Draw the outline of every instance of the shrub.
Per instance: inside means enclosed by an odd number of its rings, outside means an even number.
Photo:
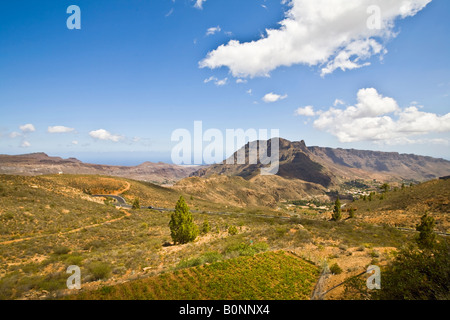
[[[149,228],[148,224],[144,222],[141,224],[141,228],[145,230]]]
[[[1,217],[5,220],[10,220],[14,219],[14,214],[10,212],[7,212],[7,213],[0,215],[0,217]]]
[[[109,278],[111,271],[111,269],[109,265],[103,262],[98,261],[96,262],[92,262],[89,266],[88,268],[94,279],[95,280],[100,280]]]
[[[208,220],[205,220],[202,225],[201,232],[202,234],[206,234],[210,232],[211,228]]]
[[[140,202],[138,198],[135,198],[135,199],[132,205],[132,209],[140,209]]]
[[[330,268],[330,272],[333,274],[337,275],[342,273],[343,271],[341,267],[336,263],[334,263]]]
[[[57,246],[59,247],[55,247],[54,250],[53,250],[56,255],[61,255],[68,254],[71,250],[71,249],[65,246]]]
[[[231,235],[236,235],[238,232],[238,230],[236,226],[230,226],[228,229],[228,233]]]
[[[237,243],[229,245],[225,250],[225,254],[231,255],[234,256],[251,256],[258,253],[262,252],[267,251],[268,247],[267,243],[261,242],[257,243],[253,244],[255,245],[251,245],[244,243]]]
[[[393,262],[390,263],[382,272],[382,283],[381,290],[377,290],[372,295],[373,299],[388,300],[446,300],[450,299],[450,247],[448,243],[439,243],[434,248],[427,250],[418,250],[411,247],[401,250]]]
[[[75,265],[80,266],[83,260],[83,257],[78,255],[69,255],[65,261],[65,263],[68,265]]]
[[[177,269],[194,267],[208,263],[212,263],[217,262],[223,259],[223,256],[218,252],[212,251],[214,252],[208,252],[199,257],[191,259],[186,260],[182,260],[176,267]]]

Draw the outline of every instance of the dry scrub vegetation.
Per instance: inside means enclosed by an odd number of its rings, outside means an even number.
[[[252,265],[257,261],[259,252],[284,250],[296,252],[300,256],[315,263],[316,267],[322,267],[323,263],[337,263],[343,270],[341,278],[365,268],[369,263],[386,261],[394,251],[413,238],[412,234],[402,232],[387,225],[379,226],[370,224],[362,218],[330,222],[327,214],[310,215],[299,212],[294,216],[270,209],[229,207],[200,198],[198,194],[190,195],[180,191],[126,179],[92,176],[69,175],[30,177],[7,176],[3,175],[0,180],[0,299],[24,299],[55,298],[74,293],[66,289],[67,267],[71,265],[81,266],[83,297],[109,297],[86,292],[99,289],[104,293],[119,292],[120,299],[134,297],[132,291],[128,297],[123,289],[103,289],[135,279],[164,279],[164,286],[175,286],[169,280],[185,274],[185,268],[196,268],[186,273],[200,271],[203,277],[207,277],[201,265],[212,263],[234,263],[235,258],[246,257],[245,263]],[[191,210],[196,210],[193,217],[200,230],[205,220],[209,223],[210,231],[200,235],[195,242],[176,246],[172,245],[169,227],[170,213],[146,209],[132,210],[119,209],[88,194],[97,193],[122,193],[128,203],[139,197],[141,205],[169,208],[173,208],[180,195],[184,196]],[[252,298],[249,292],[237,297]],[[308,298],[305,292],[296,298]],[[261,293],[255,297],[269,298]],[[156,283],[163,280],[147,280]],[[213,213],[225,211],[229,214]],[[162,274],[164,278],[154,278]],[[157,294],[155,298],[165,298]],[[276,297],[285,297],[280,293]],[[256,214],[265,213],[264,217]],[[129,282],[128,288],[134,286]]]

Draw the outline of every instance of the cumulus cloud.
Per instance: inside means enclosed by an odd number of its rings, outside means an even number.
[[[115,135],[103,129],[98,129],[100,130],[92,131],[88,134],[93,138],[97,140],[110,141],[114,142],[118,142],[124,139],[124,137],[120,135]]]
[[[276,101],[282,100],[287,98],[287,94],[282,96],[283,95],[275,94],[272,92],[267,94],[261,99],[265,102],[268,103],[278,102]]]
[[[414,141],[419,142],[430,141],[430,143],[441,143],[448,140],[439,139],[425,140],[427,139],[411,140],[411,137],[437,133],[450,132],[450,113],[442,116],[432,113],[420,111],[417,106],[411,106],[402,110],[393,98],[385,97],[378,93],[376,89],[372,88],[358,90],[357,99],[357,103],[353,106],[348,106],[343,109],[331,107],[326,111],[314,113],[318,117],[314,122],[314,128],[327,132],[337,137],[340,142],[346,142],[369,141],[380,143],[393,144],[406,144]],[[307,113],[306,108],[302,112]]]
[[[33,124],[27,124],[23,125],[19,127],[22,132],[25,133],[34,132],[36,130]]]
[[[413,16],[424,8],[432,0],[404,0],[400,1],[384,0],[360,0],[356,1],[342,0],[281,0],[289,6],[285,19],[279,22],[280,27],[276,29],[267,29],[265,34],[261,39],[242,43],[237,40],[231,40],[212,51],[198,64],[202,68],[219,68],[224,66],[228,68],[234,77],[246,77],[269,76],[270,72],[279,67],[300,64],[311,66],[321,66],[321,75],[324,76],[338,69],[345,71],[369,65],[368,59],[375,55],[381,56],[387,53],[384,42],[396,36],[394,29],[396,20],[402,18]]]
[[[206,36],[214,35],[216,33],[221,31],[221,27],[219,26],[215,27],[212,27],[207,29]]]
[[[312,117],[316,114],[313,107],[311,106],[305,106],[307,107],[302,107],[297,109],[295,113],[296,115],[301,116]]]
[[[76,129],[63,126],[49,126],[47,132],[50,133],[69,133],[75,131],[75,130]]]

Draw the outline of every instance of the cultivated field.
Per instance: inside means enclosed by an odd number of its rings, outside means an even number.
[[[311,263],[306,262],[291,254],[280,251],[259,254],[254,256],[245,256],[202,266],[180,270],[141,280],[129,282],[112,287],[104,286],[97,290],[68,297],[74,299],[80,299],[99,300],[103,299],[112,300],[129,299],[138,300],[142,299],[161,300],[302,300],[309,299],[319,274],[319,268]]]

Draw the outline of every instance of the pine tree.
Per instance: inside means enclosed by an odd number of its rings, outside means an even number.
[[[420,232],[417,241],[418,244],[421,249],[430,249],[434,247],[436,238],[436,235],[433,230],[435,226],[435,220],[432,216],[428,216],[428,213],[424,213],[426,214],[421,217],[421,223],[417,225],[416,226],[416,230]]]
[[[175,244],[184,244],[193,241],[197,238],[199,232],[197,226],[194,224],[192,215],[183,197],[181,195],[175,207],[175,212],[171,214],[171,219],[169,225],[171,232],[171,237]]]
[[[353,208],[351,208],[349,212],[349,217],[350,219],[355,217],[355,209]]]
[[[340,201],[339,196],[338,196],[335,202],[334,208],[333,210],[332,219],[335,221],[337,221],[341,220],[342,216],[341,211],[341,205]]]

